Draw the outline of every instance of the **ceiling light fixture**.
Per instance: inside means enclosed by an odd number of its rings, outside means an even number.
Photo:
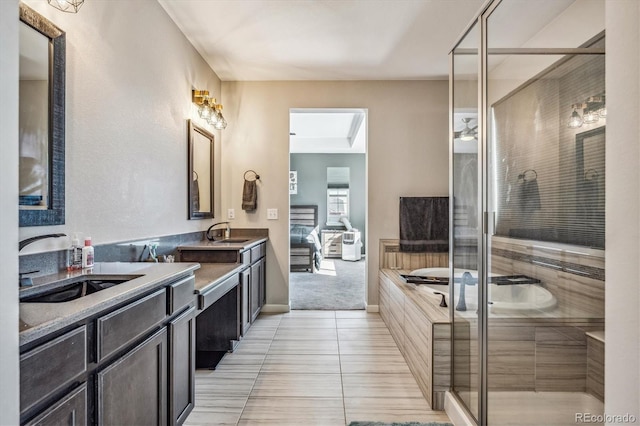
[[[216,104],[216,99],[209,96],[209,92],[206,90],[192,90],[192,102],[198,106],[198,115],[217,130],[221,130],[227,128],[227,122],[221,112],[224,107],[220,104]]]
[[[582,103],[571,104],[573,110],[568,121],[567,126],[573,129],[580,128],[584,124],[593,124],[598,122],[602,118],[606,118],[607,115],[607,111],[604,94],[599,96],[592,96],[588,98]],[[582,115],[581,117],[577,110],[582,110]]]
[[[48,4],[55,8],[64,12],[73,13],[77,13],[80,8],[83,4],[85,0],[47,0]]]
[[[469,127],[469,123],[472,118],[466,117],[461,119],[465,126],[461,131],[455,133],[455,138],[458,138],[463,141],[471,141],[477,139],[477,125],[472,128]]]

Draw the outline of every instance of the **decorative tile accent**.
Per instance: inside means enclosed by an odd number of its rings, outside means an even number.
[[[604,281],[605,277],[605,269],[556,259],[528,254],[520,253],[508,250],[492,248],[492,256],[497,256],[543,267],[567,273]]]
[[[136,262],[141,260],[141,256],[148,256],[148,251],[144,250],[146,244],[151,241],[159,243],[157,255],[176,255],[176,247],[183,244],[201,241],[203,237],[203,232],[199,231],[190,233],[148,238],[94,246],[96,262]],[[39,253],[19,256],[19,271],[40,271],[28,276],[35,277],[52,274],[66,269],[68,262],[68,250],[60,250],[49,252]]]

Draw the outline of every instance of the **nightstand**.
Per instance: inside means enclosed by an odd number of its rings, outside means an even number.
[[[321,231],[322,249],[322,254],[324,258],[340,258],[342,255],[342,238],[343,230],[334,230],[326,229]]]

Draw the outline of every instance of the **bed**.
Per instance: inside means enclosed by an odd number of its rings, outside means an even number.
[[[295,272],[303,271],[314,272],[314,266],[318,268],[322,258],[320,241],[318,235],[318,209],[317,205],[292,205],[290,208],[290,271]]]

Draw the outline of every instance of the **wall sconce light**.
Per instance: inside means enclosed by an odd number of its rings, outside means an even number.
[[[64,12],[73,13],[77,13],[80,8],[85,0],[47,0],[48,4],[55,8]]]
[[[575,129],[580,127],[584,124],[593,124],[599,121],[601,117],[606,119],[607,111],[604,94],[599,96],[593,96],[588,98],[582,103],[571,104],[573,110],[567,124],[569,128]],[[578,109],[582,110],[582,116],[578,113]]]
[[[227,126],[227,122],[224,118],[221,111],[224,107],[220,104],[216,104],[216,99],[209,96],[209,92],[206,90],[192,90],[192,102],[198,106],[198,113],[201,118],[205,120],[217,130],[224,130]]]

